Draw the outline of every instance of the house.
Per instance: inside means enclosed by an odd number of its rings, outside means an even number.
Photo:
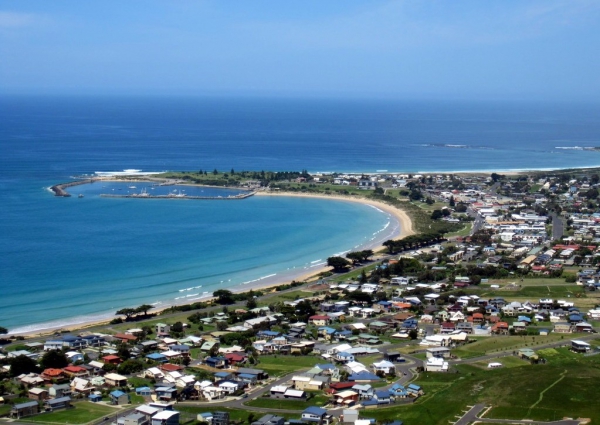
[[[67,376],[72,378],[77,377],[85,377],[89,376],[89,373],[87,369],[81,366],[71,366],[64,367],[63,370]]]
[[[116,391],[112,391],[109,395],[111,404],[114,405],[121,405],[128,404],[130,403],[130,399],[129,394],[119,390],[114,390]]]
[[[65,355],[69,363],[83,362],[84,360],[84,356],[81,352],[70,351],[65,353]]]
[[[47,400],[44,403],[44,407],[46,411],[54,411],[60,409],[65,409],[71,407],[71,399],[69,396],[65,396],[63,397]]]
[[[216,357],[209,357],[204,360],[205,364],[210,367],[215,368],[222,368],[226,367],[228,363],[226,357],[220,356]]]
[[[423,395],[423,391],[420,386],[419,386],[415,384],[409,384],[406,388],[408,395],[416,397]]]
[[[248,368],[244,368],[240,367],[234,372],[239,376],[240,374],[244,374],[251,375],[255,376],[257,380],[261,381],[262,380],[268,379],[269,377],[268,373],[261,369]]]
[[[282,425],[285,423],[285,419],[283,417],[271,414],[266,414],[268,415],[265,415],[259,419],[251,423],[251,425]]]
[[[449,366],[448,362],[443,359],[445,358],[437,357],[428,357],[424,364],[424,369],[429,372],[447,372]]]
[[[58,398],[72,394],[71,393],[71,389],[69,384],[57,384],[53,385],[48,389],[49,397],[54,398]]]
[[[105,363],[117,365],[121,363],[122,361],[120,357],[115,355],[108,355],[103,357],[102,358],[103,362]]]
[[[566,322],[555,322],[553,332],[558,333],[571,333],[572,331],[572,327],[570,323]]]
[[[328,316],[324,315],[314,315],[309,317],[308,321],[309,323],[319,327],[328,325],[332,322],[332,318]]]
[[[123,420],[122,425],[148,425],[148,421],[144,415],[139,413],[133,413],[123,417],[122,422]]]
[[[327,411],[325,409],[315,406],[310,406],[303,411],[301,415],[301,421],[319,424],[326,424],[325,419],[327,415]]]
[[[170,386],[161,386],[155,388],[155,392],[157,400],[164,400],[168,401],[173,400],[177,397],[177,388]]]
[[[78,393],[84,394],[88,394],[93,390],[96,388],[91,384],[92,383],[88,380],[83,378],[75,377],[71,382],[71,390]]]
[[[146,386],[142,386],[144,387],[139,387],[135,389],[136,394],[140,396],[151,396],[152,394],[152,389]]]
[[[160,336],[161,335],[169,335],[171,327],[169,324],[159,323],[157,323],[156,326],[156,334]]]
[[[526,360],[532,360],[534,361],[539,359],[538,355],[531,349],[523,348],[518,351],[518,356],[523,359]]]
[[[374,392],[374,390],[372,386],[368,384],[356,384],[352,387],[352,391],[358,392],[359,398],[364,399],[368,399],[372,397]]]
[[[10,417],[18,419],[21,418],[34,415],[39,413],[39,405],[37,401],[31,401],[23,403],[16,404],[11,408],[10,413]]]
[[[426,357],[428,358],[435,357],[440,358],[444,358],[446,359],[451,357],[451,355],[450,348],[446,347],[431,347],[433,348],[428,348],[426,351]]]
[[[151,425],[178,425],[180,417],[180,412],[172,410],[164,410],[155,414],[151,419]]]
[[[383,390],[377,390],[376,392],[375,390],[373,397],[377,402],[379,405],[384,404],[390,404],[392,401],[392,396],[389,391]]]
[[[591,345],[588,343],[584,341],[578,340],[572,340],[571,343],[571,350],[578,353],[585,353],[591,351]]]
[[[109,373],[104,376],[105,382],[108,385],[114,387],[123,387],[127,385],[127,378],[121,375],[114,373]]]
[[[44,380],[45,381],[50,382],[64,378],[64,373],[62,369],[48,368],[42,372],[41,376]]]
[[[375,373],[379,372],[383,372],[386,375],[395,374],[396,370],[395,369],[395,365],[389,361],[383,360],[379,362],[374,362],[371,367]]]
[[[335,402],[339,405],[344,405],[349,407],[355,404],[359,399],[359,395],[356,391],[350,390],[346,390],[335,394]]]
[[[48,391],[46,389],[42,388],[36,388],[38,387],[29,389],[28,394],[28,398],[29,398],[33,400],[42,401],[48,399],[49,395]]]

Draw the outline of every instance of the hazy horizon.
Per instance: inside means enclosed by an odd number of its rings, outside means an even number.
[[[205,96],[304,97],[459,100],[596,100],[600,93],[599,64],[600,3],[586,0],[564,1],[549,0],[489,2],[470,0],[458,2],[423,1],[419,2],[377,0],[369,3],[351,0],[324,2],[283,3],[263,0],[222,2],[210,1],[146,1],[86,3],[70,0],[57,3],[36,0],[0,1],[0,94]]]

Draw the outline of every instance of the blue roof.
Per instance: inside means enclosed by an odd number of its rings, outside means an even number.
[[[377,381],[381,379],[376,375],[370,372],[366,371],[361,371],[361,372],[354,374],[350,375],[348,378],[349,381],[362,381],[364,380]]]
[[[229,372],[217,372],[213,375],[216,377],[227,377],[231,375],[231,373]]]
[[[336,331],[336,329],[329,327],[320,327],[319,326],[318,331],[324,331],[329,334],[335,333]]]
[[[394,384],[389,388],[392,390],[404,389],[404,386],[400,385],[402,384],[396,383]]]
[[[408,387],[409,389],[416,390],[421,390],[421,387],[415,384],[409,384]]]
[[[158,353],[153,353],[146,355],[146,359],[147,358],[155,360],[162,359],[166,359],[166,356],[162,354]]]
[[[102,397],[102,396],[98,394],[99,395],[95,394],[91,394],[87,397],[90,399],[100,399],[101,401]]]
[[[529,317],[525,316],[518,316],[518,321],[532,322],[531,321],[531,319]]]
[[[379,305],[388,306],[389,306],[393,304],[389,301],[379,301],[378,303]]]
[[[375,396],[378,398],[389,398],[389,391],[379,390],[375,392]]]
[[[151,389],[149,387],[145,386],[144,387],[140,387],[136,388],[136,392],[139,391],[150,391]]]
[[[200,413],[198,414],[204,418],[214,417],[212,416],[214,415],[210,412],[202,412],[204,413]]]
[[[256,375],[246,373],[242,373],[238,375],[238,377],[243,378],[248,378],[252,379],[256,378]]]
[[[345,352],[340,352],[336,355],[339,357],[352,357],[353,355],[349,353]]]
[[[370,400],[365,400],[360,403],[364,406],[378,405],[378,400],[376,399],[368,399]]]
[[[333,364],[330,363],[326,364],[318,364],[314,366],[316,367],[323,370],[330,369],[336,369],[336,366]]]
[[[266,330],[264,331],[259,331],[258,333],[259,335],[270,336],[277,336],[281,333],[274,331],[270,331]]]
[[[125,393],[119,390],[116,390],[112,392],[111,391],[110,395],[117,398],[122,396],[126,394]]]
[[[304,410],[303,413],[307,413],[312,414],[319,416],[320,416],[324,415],[327,411],[324,409],[317,406],[310,406]]]

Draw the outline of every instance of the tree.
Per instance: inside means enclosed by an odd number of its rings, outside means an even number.
[[[329,257],[327,260],[327,264],[329,267],[333,267],[334,271],[339,273],[347,269],[351,264],[349,261],[342,257],[336,256],[332,256],[334,257]]]
[[[253,296],[249,298],[248,299],[246,303],[246,308],[250,310],[257,308],[257,302],[256,300]]]
[[[127,321],[128,320],[136,313],[136,310],[132,308],[125,308],[118,310],[116,313],[116,315],[124,315],[126,316],[125,320]]]
[[[65,354],[61,351],[54,350],[50,350],[43,355],[40,361],[40,365],[42,369],[52,368],[61,369],[67,366],[69,362]]]
[[[431,217],[432,220],[438,220],[443,217],[443,214],[441,210],[439,209],[437,209],[432,212]]]
[[[415,329],[411,329],[408,334],[410,339],[413,340],[417,338],[418,337],[418,333]]]
[[[135,313],[140,314],[138,313],[143,313],[144,316],[147,316],[148,309],[149,310],[153,308],[153,306],[148,304],[143,304],[135,309]]]
[[[34,372],[39,372],[39,369],[35,361],[29,357],[25,355],[20,355],[9,360],[10,368],[10,375],[14,377],[22,374],[26,374]]]
[[[222,304],[233,304],[235,301],[232,292],[228,290],[222,289],[213,292],[213,297],[217,297],[217,303]]]
[[[131,356],[131,354],[129,350],[126,345],[124,345],[124,344],[120,346],[117,351],[117,355],[123,360],[128,360]]]
[[[0,325],[0,334],[6,334],[8,333],[8,329],[4,327],[1,327]]]
[[[117,367],[117,372],[125,374],[131,374],[142,371],[144,369],[144,365],[142,361],[134,359],[127,359]]]

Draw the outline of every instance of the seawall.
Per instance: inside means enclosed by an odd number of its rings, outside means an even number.
[[[65,189],[67,188],[84,184],[89,184],[99,180],[97,179],[87,179],[85,180],[75,181],[66,183],[62,183],[52,186],[50,189],[54,192],[55,196],[64,197],[70,197],[71,195]]]

